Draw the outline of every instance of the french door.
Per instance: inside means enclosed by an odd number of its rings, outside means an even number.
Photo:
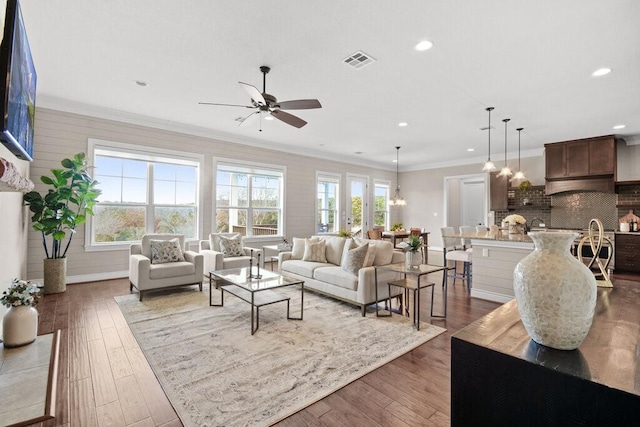
[[[347,229],[354,233],[361,230],[364,237],[369,227],[369,177],[363,175],[347,174],[347,190],[346,219]]]

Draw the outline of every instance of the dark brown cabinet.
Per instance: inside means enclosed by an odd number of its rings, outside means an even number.
[[[607,136],[555,143],[551,144],[545,144],[545,166],[546,188],[547,194],[553,194],[561,191],[582,190],[590,190],[612,192],[616,176],[616,141],[613,135]]]
[[[490,211],[507,210],[508,208],[508,190],[509,182],[508,178],[498,177],[498,172],[490,172]]]
[[[636,273],[640,272],[640,234],[636,234],[616,233],[615,238],[615,272],[632,272]]]

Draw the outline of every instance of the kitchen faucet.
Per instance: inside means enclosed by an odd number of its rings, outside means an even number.
[[[539,225],[538,224],[539,228],[545,228],[545,225],[542,219],[541,219],[537,217],[533,219],[532,219],[530,223],[530,225],[526,225],[525,227],[525,231],[528,232],[533,228],[534,224],[534,222],[538,221]]]

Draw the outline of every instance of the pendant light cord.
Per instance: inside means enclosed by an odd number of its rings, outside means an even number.
[[[524,128],[519,128],[517,129],[518,133],[518,171],[521,171],[521,163],[520,165],[521,159],[521,132],[523,129]]]

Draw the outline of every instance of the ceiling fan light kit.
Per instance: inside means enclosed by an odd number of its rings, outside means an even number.
[[[261,92],[254,86],[243,82],[239,82],[249,95],[251,100],[251,105],[228,104],[207,102],[198,102],[202,105],[212,105],[234,107],[248,108],[257,110],[238,122],[240,127],[250,122],[246,119],[252,118],[263,113],[279,120],[289,125],[300,128],[306,125],[306,121],[292,114],[288,113],[282,110],[297,110],[323,108],[317,99],[302,99],[279,102],[275,96],[266,92],[266,75],[270,72],[270,67],[261,65],[260,70],[263,75],[263,91]]]
[[[399,178],[399,152],[400,146],[396,146],[396,186],[394,195],[389,201],[390,206],[405,206],[406,202],[400,193]]]

